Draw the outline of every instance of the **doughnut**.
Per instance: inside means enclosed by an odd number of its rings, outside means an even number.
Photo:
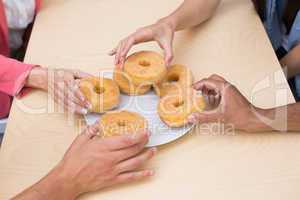
[[[107,137],[116,136],[127,134],[134,134],[147,129],[148,125],[147,120],[143,117],[137,113],[123,110],[124,111],[114,111],[108,112],[101,117],[99,121],[100,129],[100,131],[103,135],[103,137]]]
[[[126,60],[124,64],[124,72],[130,76],[128,77],[131,77],[133,84],[139,86],[137,85],[145,84],[145,82],[151,84],[156,84],[160,82],[161,82],[167,71],[165,66],[163,57],[159,54],[155,52],[149,51],[140,51],[129,56]]]
[[[120,99],[120,92],[118,86],[113,80],[106,78],[91,77],[87,77],[80,80],[79,88],[88,101],[91,103],[92,107],[89,111],[91,112],[100,113],[110,110],[118,106]]]
[[[191,89],[188,95],[180,96],[182,95],[167,95],[161,98],[158,105],[157,111],[159,116],[163,122],[167,125],[171,127],[182,127],[186,125],[188,123],[187,118],[191,113],[198,111],[200,112],[204,110],[205,106],[205,101],[202,95],[197,95],[195,91]]]
[[[135,86],[132,82],[131,78],[126,73],[119,69],[115,69],[114,71],[113,78],[114,80],[118,85],[120,89],[120,91],[126,94],[131,95],[142,95],[146,93],[151,90],[151,85],[145,85]]]
[[[168,94],[172,93],[172,94],[185,92],[186,88],[189,88],[193,83],[193,76],[191,70],[183,65],[176,64],[171,66],[167,69],[167,71],[166,75],[160,84],[154,85],[154,89],[157,95],[161,97],[162,97]]]

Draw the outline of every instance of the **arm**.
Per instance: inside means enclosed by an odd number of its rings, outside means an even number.
[[[221,0],[209,0],[211,1],[203,0],[185,0],[175,11],[168,16],[158,21],[158,23],[166,23],[171,24],[172,27],[174,31],[176,31],[192,27],[200,24],[208,19],[213,15]]]
[[[1,55],[0,56],[0,91],[7,94],[11,96],[13,96],[17,95],[24,86],[26,84],[26,80],[31,71],[34,66],[35,65],[25,64],[20,62],[13,59],[8,58]]]
[[[275,131],[300,131],[300,103],[293,104],[269,109],[265,109],[259,108],[253,105],[239,92],[237,88],[232,85],[223,78],[217,75],[213,75],[208,78],[201,80],[194,85],[195,90],[201,90],[203,94],[208,96],[209,104],[213,109],[208,111],[192,113],[188,119],[190,123],[203,123],[218,122],[233,126],[234,129],[250,132]]]
[[[280,60],[280,62],[283,67],[287,67],[287,77],[289,78],[293,77],[298,74],[300,73],[300,44],[295,47],[284,57]]]
[[[185,29],[190,27],[198,25],[210,18],[213,14],[218,6],[221,0],[185,0],[181,5],[181,6],[168,16],[161,19],[157,22],[151,25],[144,27],[140,28],[135,32],[131,34],[119,42],[116,48],[115,48],[108,54],[115,55],[115,65],[118,66],[123,67],[124,62],[128,53],[132,46],[143,42],[156,41],[159,45],[165,52],[165,62],[167,66],[170,65],[171,61],[173,57],[172,45],[175,32],[179,30]]]
[[[0,55],[0,91],[8,95],[13,96],[17,96],[22,91],[23,95],[23,88],[31,88],[40,89],[45,91],[49,93],[53,98],[56,103],[61,103],[64,109],[68,111],[77,113],[82,114],[86,114],[91,106],[89,102],[85,98],[79,89],[78,84],[78,80],[85,77],[90,75],[77,70],[71,70],[57,69],[51,70],[34,65],[28,64],[23,63],[13,59],[5,57]]]
[[[66,182],[65,177],[60,173],[62,172],[60,168],[56,167],[45,177],[37,183],[32,186],[21,193],[12,199],[13,200],[28,200],[32,199],[39,200],[70,199],[70,200],[74,199],[74,191],[72,191],[72,188],[65,184]]]
[[[288,105],[274,108],[270,109],[262,109],[256,108],[254,111],[258,114],[253,118],[253,122],[249,128],[252,130],[261,131],[300,131],[300,103],[296,103]]]
[[[71,146],[64,156],[61,162],[45,177],[37,183],[15,197],[12,200],[71,200],[75,199],[83,193],[95,191],[118,184],[126,183],[139,180],[153,175],[153,170],[141,169],[141,166],[153,157],[157,148],[152,148],[145,150],[144,148],[147,143],[150,135],[146,132],[137,134],[135,138],[129,135],[103,139],[97,135],[99,128],[98,122],[95,124],[89,127],[81,134],[76,138]]]

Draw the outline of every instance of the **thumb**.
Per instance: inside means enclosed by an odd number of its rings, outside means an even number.
[[[193,113],[192,114],[188,116],[188,122],[192,124],[201,123],[210,123],[217,122],[221,117],[221,113],[220,113],[217,111],[205,111],[201,112],[197,112]]]
[[[99,121],[96,121],[95,123],[86,127],[86,128],[82,134],[86,135],[87,137],[92,138],[98,134],[100,130],[99,125]]]
[[[173,55],[172,46],[171,48],[169,44],[165,49],[165,64],[166,66],[170,66],[171,63],[173,59]]]
[[[95,124],[87,126],[83,132],[76,137],[76,138],[73,142],[69,149],[72,149],[76,147],[80,147],[80,146],[85,144],[96,136],[99,131],[99,127],[97,123],[97,121]]]
[[[172,40],[163,40],[165,41],[161,41],[160,44],[161,47],[164,51],[165,61],[165,65],[168,66],[171,64],[173,57],[173,53]]]
[[[72,71],[75,78],[79,79],[91,76],[92,75],[79,70],[74,70]]]

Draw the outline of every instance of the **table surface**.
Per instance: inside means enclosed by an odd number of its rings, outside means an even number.
[[[193,131],[188,135],[170,144],[160,147],[158,155],[148,165],[156,170],[156,176],[148,180],[132,184],[112,188],[83,196],[82,199],[94,200],[99,199],[144,199],[229,199],[233,200],[246,199],[298,200],[300,193],[300,158],[298,154],[300,147],[299,143],[300,135],[288,133],[269,133],[249,134],[234,132],[230,134],[217,134],[215,126],[211,125]],[[175,39],[175,63],[181,63],[191,67],[197,80],[214,73],[221,74],[236,85],[254,104],[265,108],[294,102],[293,97],[260,21],[255,12],[250,0],[224,0],[214,17],[208,22],[196,28],[178,33]],[[69,1],[61,0],[46,0],[37,18],[26,57],[26,62],[52,67],[77,68],[93,73],[99,73],[100,69],[112,68],[113,60],[106,54],[122,38],[137,28],[151,23],[175,9],[182,2],[178,0],[163,1],[159,0],[132,0],[128,1],[112,0],[76,0]],[[0,155],[0,199],[7,199],[40,179],[58,162],[76,135],[82,128],[82,117],[71,118],[61,113],[53,111],[53,105],[47,99],[47,95],[39,91],[34,91],[23,99],[14,101]],[[144,49],[161,51],[153,42],[134,47],[133,51]]]

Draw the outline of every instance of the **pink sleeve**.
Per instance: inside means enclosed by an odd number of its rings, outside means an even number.
[[[35,65],[25,64],[16,60],[5,57],[1,55],[0,56],[0,91],[7,94],[11,96],[16,96],[21,91],[24,86],[27,77],[31,70]]]

